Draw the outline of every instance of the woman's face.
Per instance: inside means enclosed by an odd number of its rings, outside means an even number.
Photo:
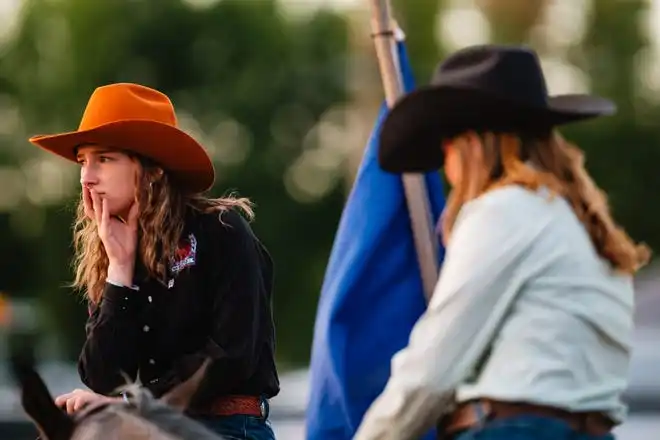
[[[444,154],[444,173],[449,183],[452,187],[460,184],[462,177],[462,165],[460,151],[454,138],[443,142],[442,146]]]
[[[442,147],[444,154],[444,171],[449,184],[453,187],[461,184],[468,177],[463,175],[466,171],[466,164],[470,173],[477,172],[483,165],[483,155],[481,139],[476,133],[466,133],[459,136],[443,141]]]
[[[81,167],[81,183],[83,191],[96,191],[102,200],[106,198],[110,215],[126,218],[128,212],[135,201],[136,193],[136,188],[141,167],[139,161],[118,150],[95,146],[80,146],[77,153],[77,160]]]

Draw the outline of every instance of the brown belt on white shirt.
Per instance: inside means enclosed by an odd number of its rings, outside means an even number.
[[[616,424],[602,412],[571,412],[553,407],[524,403],[515,403],[482,399],[462,404],[441,423],[442,433],[446,436],[476,427],[485,421],[527,415],[534,415],[555,418],[564,421],[575,431],[594,436],[607,435]]]

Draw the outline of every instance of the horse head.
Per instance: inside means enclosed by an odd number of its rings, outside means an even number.
[[[33,357],[27,354],[13,354],[10,359],[10,365],[12,372],[20,387],[21,403],[26,413],[33,421],[43,437],[49,440],[66,440],[70,439],[75,428],[73,419],[61,409],[55,405],[53,397],[41,377],[35,369]]]
[[[81,440],[125,438],[152,440],[222,440],[199,423],[187,417],[183,413],[199,386],[210,361],[205,362],[188,380],[175,387],[161,399],[155,399],[149,391],[136,385],[128,385],[124,388],[130,396],[129,402],[113,401],[90,405],[70,416],[54,404],[54,400],[44,381],[36,370],[33,356],[14,354],[10,358],[11,370],[20,388],[21,403],[26,413],[35,424],[43,440]]]

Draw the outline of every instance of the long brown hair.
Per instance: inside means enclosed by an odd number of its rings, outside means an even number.
[[[448,198],[441,225],[444,241],[448,240],[460,209],[467,202],[492,189],[506,185],[516,184],[534,190],[542,186],[548,187],[552,194],[564,197],[570,204],[577,217],[586,229],[598,254],[609,262],[613,268],[624,273],[633,274],[649,261],[651,253],[647,245],[635,243],[621,227],[613,220],[605,193],[593,181],[584,166],[584,154],[578,147],[564,140],[557,131],[547,136],[525,139],[515,134],[499,134],[487,133],[479,135],[481,147],[478,159],[473,149],[468,148],[467,134],[456,138],[455,142],[461,161],[463,179],[452,190]]]
[[[186,212],[190,209],[199,212],[223,211],[234,208],[239,209],[249,221],[254,217],[253,206],[249,199],[230,196],[214,199],[205,197],[199,194],[187,194],[169,178],[168,174],[146,159],[129,155],[141,163],[141,171],[137,177],[137,186],[136,197],[140,207],[138,222],[138,255],[150,276],[164,282],[167,276],[169,259],[177,247],[183,232]],[[98,304],[101,299],[108,269],[108,258],[98,233],[96,223],[86,216],[82,196],[77,207],[77,212],[73,228],[73,239],[75,254],[73,262],[75,276],[72,286],[83,293],[91,303]]]

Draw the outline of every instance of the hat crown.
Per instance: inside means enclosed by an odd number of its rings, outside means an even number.
[[[512,100],[518,101],[537,106],[545,106],[548,98],[546,82],[538,58],[534,52],[526,48],[494,45],[483,45],[470,47],[455,53],[439,65],[432,79],[431,83],[436,86],[445,86],[463,89],[475,89]]]
[[[79,126],[79,131],[88,130],[107,124],[123,120],[142,120],[158,122],[175,127],[177,123],[176,117],[172,103],[166,95],[154,89],[137,84],[127,83],[118,83],[99,87],[95,90],[89,100]]]

